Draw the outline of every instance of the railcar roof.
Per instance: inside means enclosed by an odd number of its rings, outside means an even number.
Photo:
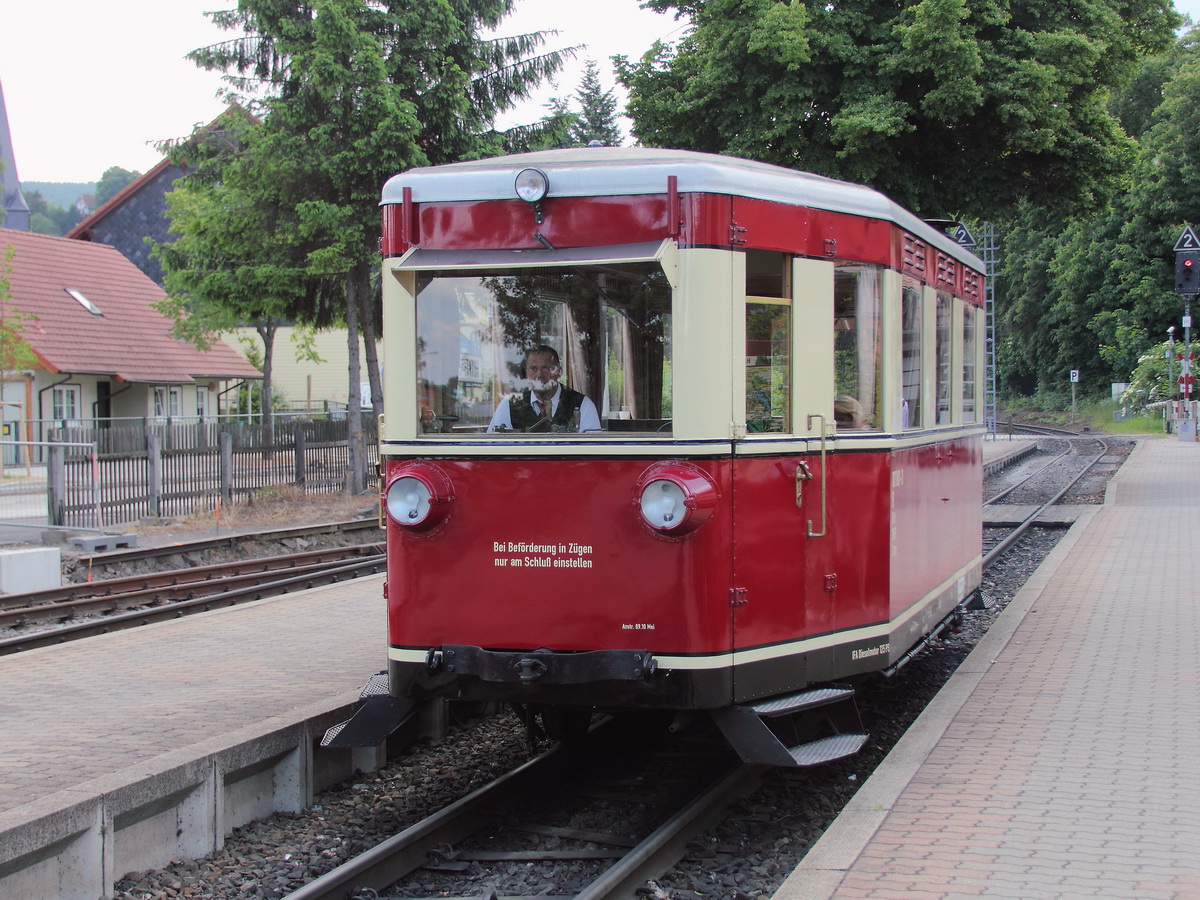
[[[540,151],[409,170],[390,178],[382,191],[382,204],[402,203],[404,187],[411,188],[414,203],[514,199],[514,176],[528,166],[546,171],[550,184],[549,196],[608,196],[665,193],[668,175],[677,176],[679,192],[724,194],[793,204],[890,221],[982,272],[984,266],[978,258],[950,238],[878,192],[864,186],[737,157],[680,150],[606,147]]]

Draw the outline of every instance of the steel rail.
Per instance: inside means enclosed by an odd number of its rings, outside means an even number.
[[[719,779],[624,856],[577,896],[575,900],[603,900],[636,896],[635,892],[648,880],[659,877],[677,863],[684,853],[688,842],[707,827],[732,801],[753,791],[763,781],[766,766],[739,763],[728,773]]]
[[[983,505],[984,507],[994,504],[999,500],[1021,487],[1066,456],[1070,454],[1072,448],[1068,445],[1067,449],[1057,456],[1048,461],[1045,465],[1016,483],[1004,489],[986,500]]]
[[[225,547],[232,547],[242,543],[257,541],[279,541],[291,538],[367,529],[379,529],[378,518],[372,517],[258,532],[240,532],[176,544],[151,547],[121,549],[79,556],[80,564],[112,564]]]
[[[371,892],[379,893],[428,863],[430,857],[444,846],[459,843],[484,826],[495,823],[488,811],[497,804],[507,803],[528,789],[530,780],[540,779],[547,764],[562,749],[559,744],[532,760],[285,896],[284,900],[334,900]],[[688,842],[705,828],[735,799],[753,791],[761,782],[767,767],[737,763],[643,840],[633,846],[576,897],[591,900],[632,896],[646,880],[661,876],[683,856]],[[535,851],[530,851],[530,858],[543,858]],[[545,858],[557,858],[558,851],[549,853]]]
[[[359,892],[380,891],[426,864],[432,851],[440,845],[457,843],[488,823],[487,808],[517,795],[529,787],[528,782],[536,778],[561,749],[561,745],[555,745],[540,755],[461,798],[446,807],[285,896],[284,900],[340,900]]]
[[[263,557],[86,582],[81,582],[0,597],[0,622],[7,617],[10,610],[32,610],[42,607],[50,608],[63,604],[108,599],[127,606],[145,601],[147,594],[151,600],[156,592],[174,593],[223,585],[236,586],[236,579],[249,579],[283,569],[295,572],[314,565],[340,562],[357,555],[376,555],[384,552],[382,542],[306,551],[290,554]]]
[[[1102,452],[1090,461],[1068,484],[1016,526],[994,547],[985,554],[982,563],[984,571],[1022,536],[1034,524],[1036,519],[1048,508],[1056,503],[1097,464],[1107,455],[1108,449],[1100,438],[1086,438],[1101,443],[1102,447]]]
[[[379,572],[385,564],[384,555],[377,555],[312,573],[271,580],[258,585],[234,589],[223,593],[100,618],[77,624],[27,635],[0,640],[0,656],[130,628],[261,599],[289,592],[293,588],[307,589]]]
[[[338,548],[342,552],[322,551],[299,556],[310,556],[309,560],[295,557],[288,565],[249,567],[250,571],[242,571],[240,566],[234,565],[232,574],[214,578],[200,578],[125,591],[103,592],[90,596],[39,603],[35,601],[20,606],[14,605],[0,610],[0,628],[25,626],[70,620],[82,615],[101,615],[117,611],[154,607],[218,595],[243,587],[259,587],[269,584],[283,574],[289,577],[323,573],[333,564],[344,564],[359,559],[377,560],[383,556],[383,545],[359,545],[354,548]],[[183,570],[185,574],[199,570]]]

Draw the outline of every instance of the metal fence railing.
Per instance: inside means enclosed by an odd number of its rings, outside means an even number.
[[[150,517],[176,517],[214,509],[219,504],[244,500],[266,487],[293,485],[308,493],[330,493],[345,490],[349,457],[347,419],[310,420],[281,417],[269,424],[238,422],[141,422],[137,424],[73,425],[52,430],[48,442],[8,442],[5,473],[17,476],[0,485],[0,522],[15,518],[4,507],[21,508],[25,517],[32,511],[28,493],[39,491],[44,494],[45,525],[100,528]],[[367,487],[375,487],[378,439],[375,417],[363,416]],[[20,465],[12,465],[11,456],[24,457]]]

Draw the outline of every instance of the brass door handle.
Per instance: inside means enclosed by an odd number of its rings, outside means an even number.
[[[797,509],[802,507],[803,491],[803,486],[804,482],[812,480],[813,476],[808,464],[804,461],[798,462],[795,474],[795,501]]]

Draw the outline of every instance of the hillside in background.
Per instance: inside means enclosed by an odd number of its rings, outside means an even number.
[[[79,183],[43,182],[23,181],[21,186],[24,193],[37,192],[50,204],[65,208],[70,208],[82,194],[95,194],[96,182]]]

